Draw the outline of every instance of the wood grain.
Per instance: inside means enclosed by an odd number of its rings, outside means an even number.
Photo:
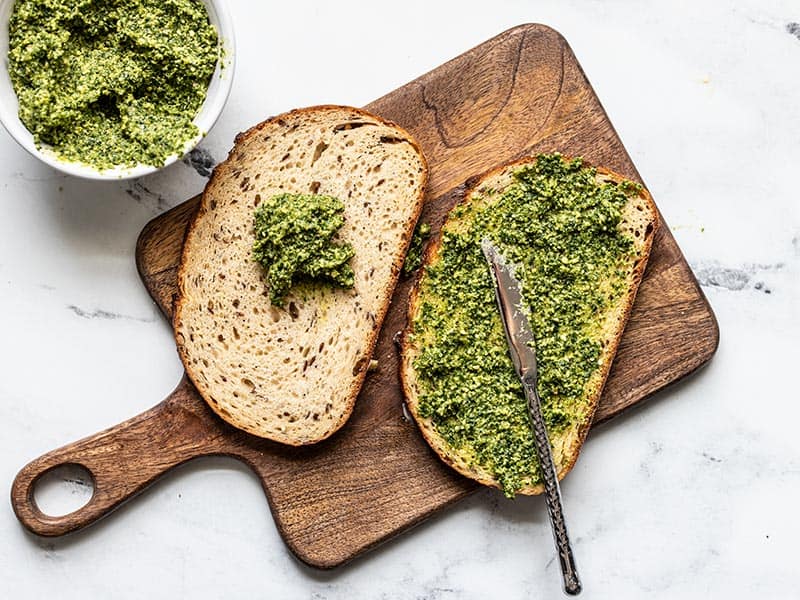
[[[423,442],[414,425],[404,418],[398,378],[398,357],[393,338],[404,326],[410,279],[398,285],[375,352],[380,367],[368,376],[350,421],[337,435],[313,447],[287,448],[235,430],[213,415],[186,378],[165,401],[134,419],[34,460],[19,473],[12,490],[12,504],[19,519],[28,529],[41,535],[60,535],[91,524],[175,466],[200,455],[229,455],[245,461],[260,477],[277,525],[289,548],[304,562],[324,569],[337,566],[471,493],[477,486],[444,466]],[[365,107],[405,127],[420,141],[431,166],[431,177],[423,219],[437,228],[470,179],[499,164],[531,153],[556,150],[601,164],[638,181],[642,181],[566,41],[558,33],[542,25],[522,25],[504,33]],[[719,339],[716,320],[666,224],[658,232],[648,268],[600,403],[595,422],[607,420],[702,366],[714,354]],[[167,317],[171,314],[177,269],[185,228],[198,202],[195,198],[156,218],[142,231],[137,249],[137,264],[144,283]],[[66,462],[85,465],[95,478],[95,492],[87,507],[58,519],[41,514],[32,499],[32,486],[43,473]]]

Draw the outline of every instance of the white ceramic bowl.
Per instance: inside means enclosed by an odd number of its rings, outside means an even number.
[[[18,117],[18,101],[8,73],[8,23],[15,0],[0,0],[0,55],[3,63],[0,67],[0,120],[8,132],[25,150],[45,163],[67,174],[95,180],[116,180],[133,178],[149,174],[175,162],[197,145],[216,122],[228,98],[233,81],[235,61],[235,45],[232,21],[224,0],[201,0],[207,10],[211,24],[217,29],[222,48],[221,57],[210,82],[206,98],[193,122],[200,132],[196,137],[186,142],[182,152],[169,157],[162,167],[141,164],[133,167],[119,167],[101,171],[90,166],[60,159],[51,148],[45,146],[37,147],[32,135]]]

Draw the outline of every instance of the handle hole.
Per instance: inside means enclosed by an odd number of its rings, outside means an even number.
[[[33,501],[37,508],[47,516],[58,517],[66,515],[76,511],[88,504],[94,493],[94,479],[90,471],[81,465],[71,463],[58,466],[44,473],[35,481],[33,489]]]

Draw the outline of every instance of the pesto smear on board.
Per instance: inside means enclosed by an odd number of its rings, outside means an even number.
[[[492,280],[480,242],[487,235],[516,267],[528,307],[536,346],[539,378],[538,387],[548,430],[553,436],[586,417],[588,408],[583,396],[588,381],[598,369],[601,347],[599,315],[625,293],[625,276],[633,251],[632,240],[619,229],[622,208],[639,187],[630,181],[620,185],[596,183],[594,169],[583,166],[580,159],[566,161],[558,154],[540,155],[534,165],[521,167],[503,193],[481,189],[471,202],[456,206],[443,230],[438,262],[427,266],[421,285],[421,306],[413,325],[413,341],[421,350],[413,365],[420,383],[419,415],[431,419],[434,429],[456,450],[492,472],[509,498],[525,486],[541,482],[523,389],[512,365],[496,303]]]
[[[430,224],[423,222],[419,222],[415,228],[406,258],[403,265],[403,273],[407,275],[419,268],[421,266],[426,242],[430,236],[431,232]]]
[[[344,204],[335,197],[312,194],[294,194],[284,193],[272,197],[261,203],[255,212],[253,258],[264,268],[270,290],[270,301],[277,306],[282,306],[291,286],[302,281],[320,281],[344,288],[352,288],[354,284],[354,272],[348,263],[355,253],[352,245],[333,241],[334,237],[344,223]]]
[[[192,121],[202,104],[219,55],[218,36],[201,1],[192,0],[16,0],[10,20],[8,63],[10,77],[19,101],[19,117],[39,145],[48,143],[63,160],[83,163],[101,170],[117,166],[162,165],[170,155],[181,152],[186,142],[200,133]]]

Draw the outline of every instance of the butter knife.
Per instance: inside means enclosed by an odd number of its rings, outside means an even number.
[[[533,334],[523,305],[522,289],[511,265],[491,241],[485,238],[480,245],[489,266],[494,284],[495,294],[510,353],[516,372],[522,383],[527,402],[545,493],[545,498],[563,577],[564,592],[569,595],[578,595],[582,588],[578,575],[566,527],[559,485],[537,389],[537,365]]]

